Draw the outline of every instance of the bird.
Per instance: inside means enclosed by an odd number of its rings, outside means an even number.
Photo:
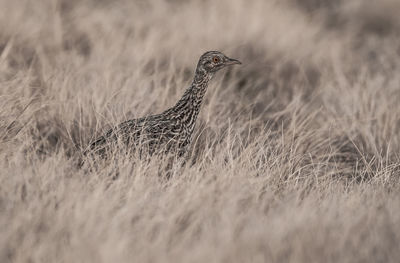
[[[119,145],[119,141],[128,149],[135,150],[139,150],[140,154],[146,153],[150,155],[174,153],[182,157],[187,151],[192,139],[192,135],[201,106],[210,81],[216,72],[228,66],[242,63],[239,60],[230,58],[218,51],[207,51],[199,59],[191,85],[186,89],[183,95],[174,106],[159,114],[144,117],[125,121],[110,129],[91,143],[85,153],[91,152],[96,155],[105,156],[112,145]]]

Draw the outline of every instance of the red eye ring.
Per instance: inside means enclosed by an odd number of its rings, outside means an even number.
[[[221,59],[217,56],[214,56],[212,60],[213,60],[214,63],[218,63],[220,60]]]

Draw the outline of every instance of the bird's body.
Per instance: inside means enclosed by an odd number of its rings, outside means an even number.
[[[187,148],[190,143],[196,120],[200,110],[203,98],[206,92],[209,82],[216,71],[228,65],[236,64],[240,64],[238,60],[230,59],[220,52],[214,51],[209,51],[202,55],[197,66],[194,79],[191,85],[185,92],[181,99],[171,108],[159,114],[126,121],[111,129],[102,136],[96,139],[90,146],[90,151],[104,155],[111,145],[121,142],[130,149],[145,151],[151,155],[155,153],[169,153],[174,152],[181,156],[185,153]]]

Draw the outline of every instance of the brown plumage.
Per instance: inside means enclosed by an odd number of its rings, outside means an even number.
[[[187,147],[190,143],[196,120],[200,110],[203,98],[206,92],[209,83],[215,72],[227,66],[235,64],[242,64],[237,60],[229,58],[222,53],[217,51],[210,51],[203,54],[199,59],[192,84],[185,92],[180,100],[171,108],[159,114],[126,121],[111,129],[91,143],[89,151],[93,153],[104,155],[110,146],[119,142],[123,142],[123,144],[128,146],[128,149],[136,149],[140,148],[141,153],[144,149],[148,154],[176,152],[181,157],[186,151]]]

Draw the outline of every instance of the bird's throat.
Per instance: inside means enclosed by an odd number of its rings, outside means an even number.
[[[200,75],[196,74],[191,86],[187,89],[182,97],[174,107],[174,111],[180,116],[182,123],[186,125],[192,130],[194,126],[201,107],[204,96],[207,90],[208,84],[212,77],[212,74],[206,74],[208,73]]]

